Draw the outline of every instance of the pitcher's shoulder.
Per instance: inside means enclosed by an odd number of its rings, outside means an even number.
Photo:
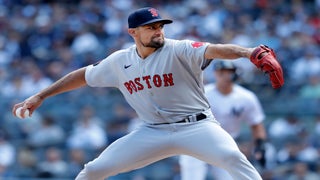
[[[179,40],[175,39],[165,38],[165,45],[168,46],[173,46],[181,44],[183,44],[189,40]]]

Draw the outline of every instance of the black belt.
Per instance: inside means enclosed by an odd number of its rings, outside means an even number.
[[[170,124],[180,123],[195,122],[208,118],[207,117],[205,114],[201,113],[199,114],[198,114],[194,117],[191,115],[179,121],[175,122],[170,122],[158,123],[152,124],[155,125]]]

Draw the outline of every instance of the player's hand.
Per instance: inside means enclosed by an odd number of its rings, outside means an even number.
[[[265,140],[261,139],[257,139],[255,142],[254,157],[257,162],[264,168],[266,165],[266,144]]]
[[[16,110],[20,107],[22,107],[21,114],[22,114],[28,109],[30,113],[30,117],[36,108],[37,109],[41,104],[42,104],[43,100],[40,96],[35,95],[30,97],[29,98],[22,102],[15,104],[12,109],[12,114],[17,117]]]

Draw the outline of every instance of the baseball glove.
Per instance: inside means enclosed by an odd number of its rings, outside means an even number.
[[[264,73],[269,74],[270,81],[272,85],[273,88],[280,88],[284,83],[283,71],[281,66],[277,59],[273,49],[272,49],[265,45],[260,45],[259,47],[255,48],[250,57],[250,61],[258,68],[264,72]]]

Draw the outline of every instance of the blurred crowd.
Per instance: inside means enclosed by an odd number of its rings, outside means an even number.
[[[260,169],[264,179],[277,180],[320,179],[320,113],[319,109],[320,97],[320,0],[158,0],[147,1],[143,0],[18,0],[0,0],[0,154],[0,179],[31,179],[40,178],[73,179],[85,163],[92,159],[112,142],[132,130],[137,125],[135,113],[125,102],[117,90],[100,88],[83,88],[70,93],[66,93],[47,100],[43,106],[30,119],[20,120],[12,116],[11,111],[12,105],[41,90],[72,70],[97,62],[116,50],[127,47],[134,42],[127,33],[127,15],[135,9],[146,6],[151,6],[160,10],[162,16],[173,19],[174,23],[165,27],[166,37],[177,39],[188,39],[218,43],[231,43],[250,47],[265,44],[273,48],[284,69],[285,79],[285,86],[279,90],[272,89],[267,76],[259,71],[246,59],[237,59],[236,64],[241,70],[241,84],[256,92],[267,114],[266,124],[270,145],[275,149],[269,156],[270,163],[266,168]],[[113,179],[158,180],[179,179],[179,168],[175,157],[158,162],[142,169],[119,175]],[[250,149],[250,136],[244,131],[244,137],[238,144],[245,154],[253,161]],[[210,67],[205,70],[205,82],[214,82]]]

